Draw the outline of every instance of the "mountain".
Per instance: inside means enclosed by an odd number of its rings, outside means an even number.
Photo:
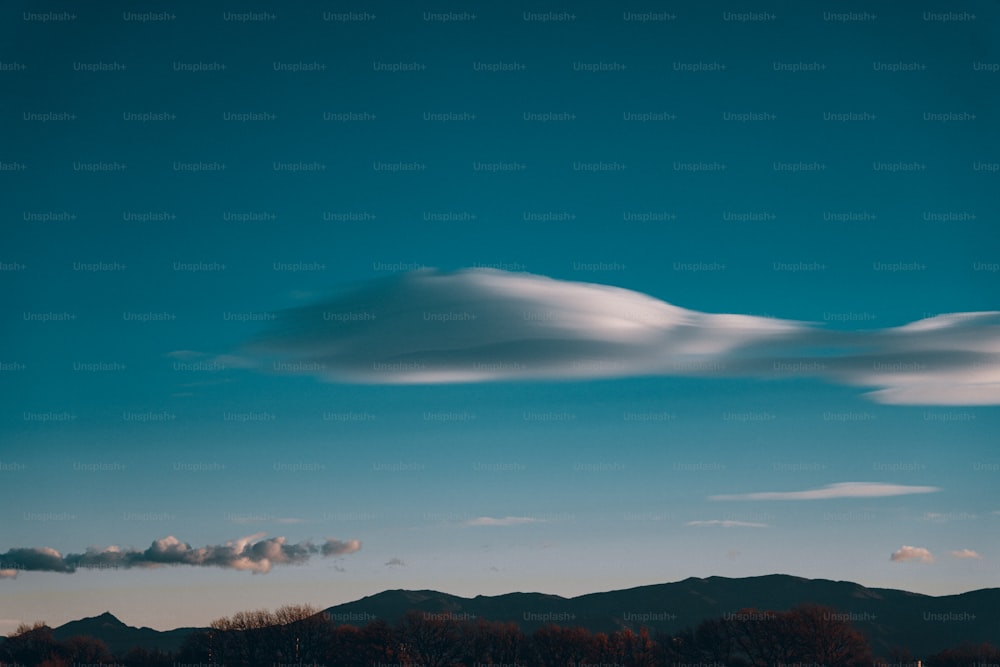
[[[377,617],[394,624],[410,609],[457,619],[485,619],[516,623],[527,633],[547,623],[584,627],[593,632],[608,632],[626,627],[674,633],[697,626],[702,620],[721,617],[748,608],[782,612],[805,602],[831,607],[840,619],[848,620],[868,637],[876,654],[885,655],[892,647],[907,647],[916,655],[926,655],[967,642],[988,642],[1000,647],[1000,588],[984,589],[957,595],[935,597],[892,589],[868,588],[854,583],[778,575],[734,579],[721,577],[691,578],[681,581],[585,595],[571,598],[535,593],[522,593],[464,598],[434,591],[391,590],[325,610],[334,622],[361,625]]]
[[[53,629],[53,637],[58,640],[64,640],[74,636],[83,635],[101,639],[116,656],[124,655],[128,650],[134,647],[172,651],[179,649],[184,639],[199,628],[179,628],[167,631],[159,631],[146,627],[138,628],[127,625],[109,612],[104,612],[98,616],[72,621]]]
[[[842,619],[850,621],[869,638],[876,655],[886,656],[893,647],[907,647],[918,658],[968,642],[1000,644],[1000,588],[983,589],[957,595],[935,597],[892,589],[868,588],[854,583],[776,575],[734,579],[721,577],[690,578],[683,581],[589,594],[571,598],[539,593],[514,593],[466,598],[431,590],[389,590],[349,603],[333,606],[321,613],[336,623],[360,626],[378,618],[394,625],[409,609],[459,620],[483,619],[517,623],[527,634],[547,623],[584,627],[593,632],[607,632],[627,627],[674,633],[697,626],[704,619],[723,617],[748,607],[779,612],[807,602],[830,607]],[[58,640],[84,634],[103,640],[115,655],[122,656],[132,647],[173,651],[197,628],[180,628],[164,632],[128,626],[107,611],[99,616],[69,622],[52,631]]]

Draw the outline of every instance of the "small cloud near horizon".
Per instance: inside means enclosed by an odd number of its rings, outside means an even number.
[[[895,562],[905,562],[914,561],[926,564],[930,564],[935,562],[935,558],[928,549],[920,547],[915,547],[905,545],[890,555],[890,561]]]
[[[961,559],[982,559],[982,557],[979,553],[974,550],[969,549],[965,548],[967,549],[954,550],[950,552],[953,557]]]

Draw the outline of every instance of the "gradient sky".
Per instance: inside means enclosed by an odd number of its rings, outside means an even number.
[[[398,4],[381,2],[253,6],[181,3],[85,6],[8,2],[0,21],[0,214],[4,226],[0,252],[0,550],[53,548],[63,556],[111,546],[142,551],[169,535],[198,549],[261,533],[293,543],[360,540],[358,551],[275,566],[267,575],[211,565],[32,571],[2,561],[0,633],[33,619],[56,624],[110,610],[132,626],[200,625],[242,609],[302,601],[325,607],[390,588],[432,588],[467,596],[527,590],[569,595],[702,576],[789,573],[941,595],[1000,585],[1000,462],[996,405],[880,404],[862,387],[815,377],[631,377],[402,385],[329,382],[312,375],[270,372],[247,361],[252,341],[284,335],[285,313],[412,270],[488,267],[624,288],[685,309],[811,322],[830,330],[882,330],[941,314],[997,310],[1000,281],[999,13],[994,3],[792,3],[767,0],[748,10],[740,3]],[[763,500],[710,497],[822,489],[846,481],[937,490],[875,497]],[[996,325],[977,332],[996,350]]]

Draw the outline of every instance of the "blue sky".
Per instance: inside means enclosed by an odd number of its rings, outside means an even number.
[[[433,588],[464,595],[536,590],[567,595],[701,576],[788,573],[941,594],[999,585],[996,315],[938,318],[922,331],[880,332],[947,313],[988,313],[998,308],[997,8],[973,1],[944,11],[932,3],[807,5],[771,1],[747,16],[734,4],[398,7],[391,3],[240,10],[175,3],[140,20],[126,3],[63,10],[15,2],[3,23],[3,201],[0,462],[0,634],[37,618],[56,624],[109,609],[130,624],[170,628],[257,607],[304,601],[324,607],[389,588]],[[560,340],[542,374],[460,382],[346,373],[352,367],[431,347],[452,361],[495,334],[519,344],[506,361],[524,360],[540,337]],[[478,323],[426,320],[391,326],[399,312],[448,313],[457,294]],[[619,305],[661,324],[615,339]],[[680,363],[748,364],[745,372],[678,374],[663,368]],[[931,380],[874,371],[882,362],[931,365]],[[670,333],[680,320],[709,350],[692,357]],[[56,550],[61,568],[81,554],[72,573],[32,566],[44,547]],[[302,314],[379,312],[373,321],[330,323]],[[762,372],[789,362],[830,364],[831,372]],[[705,312],[759,317],[752,327],[724,326]],[[273,372],[278,363],[329,364],[332,372]],[[754,499],[746,494],[810,492],[821,498]],[[614,377],[589,377],[594,364],[628,366]],[[513,280],[525,280],[520,300],[501,296]]]

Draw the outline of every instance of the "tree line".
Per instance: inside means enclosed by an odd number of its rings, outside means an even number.
[[[876,658],[866,638],[831,608],[807,604],[782,612],[747,609],[703,622],[674,635],[624,628],[607,633],[549,624],[527,634],[514,622],[451,619],[449,615],[410,611],[394,625],[378,618],[361,627],[334,623],[325,613],[306,605],[287,605],[274,610],[245,611],[213,621],[209,628],[191,633],[177,652],[133,648],[121,656],[112,655],[103,641],[85,636],[58,641],[46,624],[22,625],[0,645],[0,666],[72,667],[76,665],[116,665],[122,667],[182,667],[186,665],[244,667],[324,665],[328,667],[581,667],[774,667],[782,665],[807,665],[829,667],[904,667],[918,663],[903,647]],[[1000,649],[986,644],[958,646],[923,658],[922,667],[963,667],[1000,663]]]

